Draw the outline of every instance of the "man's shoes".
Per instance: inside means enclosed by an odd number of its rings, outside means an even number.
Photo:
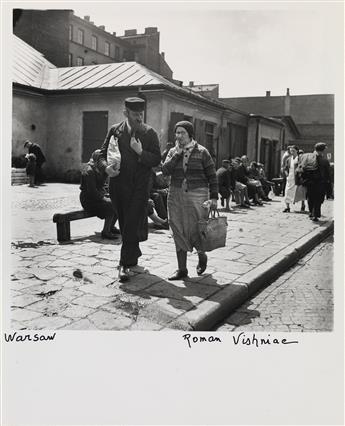
[[[130,269],[127,267],[119,265],[119,270],[118,277],[120,282],[124,282],[129,280],[130,278]]]
[[[199,256],[199,260],[198,264],[196,268],[197,274],[200,275],[206,270],[207,264],[207,255],[204,253],[202,253],[197,256]]]
[[[301,207],[301,212],[305,212],[305,207],[303,204]]]
[[[113,240],[118,238],[118,236],[111,232],[109,233],[107,233],[103,231],[102,230],[101,235],[102,239],[108,239]]]
[[[241,204],[240,207],[243,208],[248,208],[246,209],[250,208],[250,205],[249,205],[245,203],[243,204]]]
[[[315,222],[318,222],[320,220],[316,217],[315,217],[311,219]]]
[[[221,198],[221,206],[224,207],[224,198]]]
[[[288,208],[286,208],[282,211],[285,213],[286,212],[290,212],[290,208],[286,207]]]
[[[178,270],[180,269],[176,270],[174,274],[169,277],[168,278],[169,281],[178,280],[179,280],[188,276],[188,271],[187,269],[183,270]]]
[[[119,229],[115,227],[112,227],[110,231],[111,231],[112,234],[120,235],[121,233]]]

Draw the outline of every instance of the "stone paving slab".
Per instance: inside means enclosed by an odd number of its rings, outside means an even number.
[[[176,268],[175,250],[170,231],[150,228],[149,239],[141,244],[142,256],[138,267],[133,269],[130,282],[120,283],[117,278],[117,265],[122,240],[107,241],[100,238],[101,220],[93,218],[73,222],[71,229],[72,239],[69,243],[59,244],[56,240],[56,230],[52,220],[53,214],[68,209],[79,209],[79,185],[48,184],[35,190],[35,200],[27,187],[12,187],[13,232],[12,236],[11,283],[12,327],[21,329],[116,330],[166,330],[170,329],[207,330],[233,309],[241,304],[259,287],[268,283],[273,273],[278,274],[298,259],[320,241],[327,232],[332,232],[332,202],[327,200],[323,206],[324,218],[317,224],[309,220],[307,215],[297,212],[283,214],[282,197],[277,197],[270,203],[247,210],[235,208],[233,213],[220,212],[228,218],[227,246],[209,253],[208,271],[199,277],[196,273],[197,253],[188,253],[189,278],[171,283],[166,279]],[[74,275],[78,269],[82,276]]]

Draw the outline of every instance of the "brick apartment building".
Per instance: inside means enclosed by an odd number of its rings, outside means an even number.
[[[136,29],[126,30],[124,36],[117,36],[115,32],[111,33],[107,32],[104,26],[97,26],[91,21],[89,16],[85,16],[83,19],[75,15],[72,10],[36,10],[14,9],[14,34],[43,54],[46,59],[58,67],[79,66],[134,61],[143,65],[166,78],[172,81],[173,73],[169,66],[166,62],[164,52],[160,52],[160,34],[156,27],[146,27],[144,34],[138,34]]]
[[[288,88],[285,96],[272,96],[268,90],[265,97],[249,97],[221,98],[220,100],[228,105],[229,107],[236,108],[255,114],[261,114],[271,117],[291,117],[296,124],[300,135],[297,137],[285,138],[284,143],[284,147],[292,143],[296,144],[302,149],[308,152],[313,150],[314,144],[321,141],[327,143],[328,148],[327,151],[330,161],[334,161],[334,94],[291,95]]]

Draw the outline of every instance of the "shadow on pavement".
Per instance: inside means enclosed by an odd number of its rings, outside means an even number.
[[[206,275],[198,277],[188,277],[182,280],[174,281],[168,281],[156,275],[150,274],[141,274],[139,273],[129,281],[120,285],[120,289],[124,292],[138,296],[145,299],[158,298],[163,299],[167,299],[167,304],[180,311],[179,315],[190,310],[196,309],[197,305],[206,299],[212,300],[212,296],[225,286],[217,285],[217,280],[212,278],[212,274],[208,275],[207,284],[201,284]]]
[[[88,242],[92,242],[104,245],[120,245],[122,242],[121,237],[118,238],[113,240],[103,239],[101,238],[100,233],[96,233],[95,235],[86,236],[77,238],[73,238],[69,241],[60,242],[57,244],[62,245],[73,245],[74,243],[88,241]]]

